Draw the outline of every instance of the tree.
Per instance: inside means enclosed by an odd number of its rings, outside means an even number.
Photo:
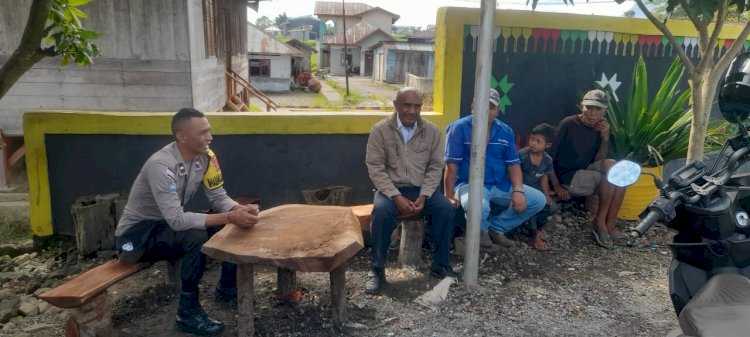
[[[750,22],[745,22],[741,31],[722,57],[717,57],[722,47],[718,45],[718,38],[728,17],[742,15],[748,8],[743,0],[667,0],[666,12],[672,14],[679,10],[683,11],[698,33],[699,58],[696,63],[692,61],[665,22],[658,18],[648,9],[643,0],[634,0],[639,8],[659,31],[665,36],[683,64],[690,79],[689,83],[692,90],[691,100],[693,115],[687,157],[687,161],[703,159],[705,141],[710,111],[721,77],[733,58],[739,53],[750,32]],[[538,0],[527,0],[532,2],[532,8],[536,7]],[[573,5],[573,0],[563,0],[567,5],[568,1]],[[626,0],[613,0],[619,4]]]
[[[285,30],[285,25],[288,24],[288,18],[285,12],[284,13],[277,15],[275,19],[274,20],[274,25],[278,28],[283,31]]]
[[[274,22],[270,20],[267,16],[262,16],[257,19],[256,20],[255,24],[259,29],[264,30],[274,25]]]
[[[20,44],[0,70],[0,100],[23,74],[45,57],[62,56],[61,63],[65,66],[70,60],[80,65],[90,65],[94,57],[100,55],[98,48],[89,41],[98,37],[99,33],[84,28],[78,18],[84,18],[88,17],[77,8],[92,0],[33,0]]]

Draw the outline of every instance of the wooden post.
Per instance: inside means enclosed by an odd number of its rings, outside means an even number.
[[[238,337],[254,337],[254,266],[251,264],[238,264],[237,280],[238,292]]]
[[[400,249],[398,261],[403,266],[420,266],[422,263],[421,255],[422,249],[422,245],[425,229],[425,221],[423,217],[414,217],[401,220],[402,234],[401,233]]]
[[[182,284],[181,275],[181,259],[179,260],[165,261],[167,266],[167,272],[165,276],[165,283],[175,289],[177,294],[181,292],[181,282]]]
[[[72,314],[69,318],[65,325],[65,337],[87,337],[114,336],[114,331],[111,324],[112,304],[109,299],[109,291],[103,291],[98,295],[79,307],[72,310]]]
[[[284,268],[277,268],[277,295],[280,297],[291,295],[295,291],[297,290],[296,277],[296,271]]]
[[[346,269],[346,263],[342,263],[339,267],[330,272],[331,293],[332,309],[332,317],[334,324],[341,324],[345,321],[346,299],[346,288],[345,290],[346,279],[345,275]]]

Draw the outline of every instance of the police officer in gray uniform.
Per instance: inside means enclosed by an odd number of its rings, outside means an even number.
[[[209,148],[212,139],[209,123],[204,114],[194,109],[180,109],[172,120],[172,130],[175,140],[151,156],[143,166],[132,187],[127,204],[115,231],[119,260],[124,263],[182,259],[181,268],[182,289],[175,324],[176,330],[199,335],[215,335],[223,332],[224,324],[208,316],[200,307],[198,285],[205,269],[206,257],[200,250],[209,237],[207,228],[230,223],[249,228],[258,222],[258,208],[254,205],[240,205],[229,197],[223,187],[223,180],[217,157]],[[236,295],[236,266],[228,263],[223,263],[221,277],[215,293],[217,298],[226,300]],[[216,213],[210,214],[186,212],[183,207],[199,189],[203,190]]]

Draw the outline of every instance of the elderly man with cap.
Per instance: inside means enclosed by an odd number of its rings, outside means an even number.
[[[512,247],[516,244],[504,235],[520,225],[541,210],[546,205],[546,197],[539,191],[523,184],[519,157],[516,147],[514,132],[508,125],[497,119],[499,112],[499,92],[490,88],[489,103],[488,136],[486,142],[486,154],[483,198],[482,203],[482,218],[480,244],[480,250],[492,253],[502,248]],[[455,204],[459,203],[467,210],[469,202],[480,202],[469,199],[469,172],[472,137],[472,127],[473,115],[468,115],[450,124],[447,129],[445,154],[446,168],[444,176],[444,192],[447,198]],[[502,205],[499,213],[491,211],[491,204]]]
[[[591,224],[592,228],[592,236],[596,243],[606,248],[612,245],[613,241],[627,241],[626,236],[615,227],[618,212],[623,200],[625,188],[617,187],[609,183],[606,179],[606,172],[616,162],[612,159],[608,159],[609,124],[603,117],[609,105],[608,95],[603,91],[598,89],[587,92],[583,97],[580,114],[566,117],[558,124],[552,150],[553,163],[557,179],[553,179],[554,188],[559,198],[567,199],[571,196],[586,196],[597,193],[599,197],[599,202],[597,214]]]

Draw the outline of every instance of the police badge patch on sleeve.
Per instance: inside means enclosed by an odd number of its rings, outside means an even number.
[[[224,183],[217,157],[211,150],[208,150],[209,161],[208,166],[203,178],[203,184],[207,189],[212,190],[221,187]]]

